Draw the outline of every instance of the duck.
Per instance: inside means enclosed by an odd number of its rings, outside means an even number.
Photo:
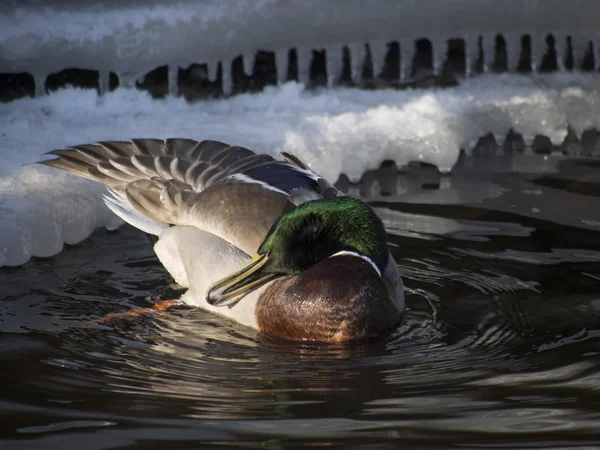
[[[282,159],[218,141],[172,138],[98,142],[49,151],[46,155],[55,157],[38,163],[104,184],[108,190],[103,199],[108,208],[129,224],[152,236],[157,257],[179,286],[186,290],[179,301],[230,319],[264,333],[287,339],[333,343],[365,341],[387,335],[399,326],[405,308],[403,283],[387,242],[384,225],[372,208],[362,200],[345,195],[292,154],[281,152]]]

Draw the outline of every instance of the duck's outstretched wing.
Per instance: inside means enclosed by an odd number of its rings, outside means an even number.
[[[248,149],[215,141],[196,141],[185,139],[168,139],[164,141],[152,139],[136,139],[129,142],[104,142],[74,146],[69,149],[54,150],[48,153],[59,158],[40,162],[104,184],[112,191],[113,196],[105,199],[107,206],[126,221],[147,232],[157,234],[170,225],[191,225],[222,237],[247,253],[254,252],[276,219],[294,206],[308,200],[338,195],[337,190],[293,156],[284,153],[285,161],[278,161],[268,155],[258,155]]]
[[[248,149],[215,141],[197,141],[185,139],[168,139],[163,141],[155,139],[134,139],[129,142],[114,141],[80,145],[66,149],[54,150],[46,154],[58,156],[59,159],[42,161],[41,164],[62,169],[86,178],[101,182],[116,191],[125,189],[128,184],[140,179],[160,178],[167,180],[174,179],[185,183],[194,191],[199,192],[231,174],[255,166],[275,161],[270,155],[258,155]]]

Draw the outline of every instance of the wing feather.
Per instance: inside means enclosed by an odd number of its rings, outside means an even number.
[[[191,225],[218,235],[248,253],[254,252],[275,220],[295,205],[327,195],[337,195],[336,189],[312,171],[296,157],[284,153],[285,161],[278,161],[268,155],[258,155],[246,148],[209,140],[199,142],[188,139],[134,139],[130,142],[111,141],[79,145],[66,149],[54,150],[48,154],[58,158],[40,162],[45,165],[61,169],[105,184],[114,194],[107,202],[108,206],[125,220],[147,232],[157,233],[170,225]]]

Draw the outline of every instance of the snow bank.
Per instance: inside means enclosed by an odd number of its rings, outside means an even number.
[[[0,266],[22,264],[32,256],[48,256],[61,251],[63,242],[74,243],[84,238],[97,226],[116,226],[116,222],[100,201],[101,186],[47,168],[21,165],[39,160],[42,153],[57,148],[103,140],[127,140],[135,137],[215,139],[273,154],[283,151],[292,152],[333,182],[343,172],[355,181],[367,170],[377,168],[384,159],[394,160],[400,166],[416,160],[435,164],[443,171],[451,170],[461,148],[470,150],[481,136],[491,131],[501,142],[511,128],[531,143],[536,134],[547,135],[555,144],[562,142],[570,125],[578,134],[588,128],[600,127],[600,76],[593,74],[563,74],[541,77],[487,76],[471,79],[456,88],[424,91],[367,91],[344,89],[305,91],[300,84],[291,83],[259,93],[193,104],[174,97],[154,101],[147,93],[131,89],[120,89],[100,97],[92,90],[66,89],[41,98],[24,99],[0,106]]]

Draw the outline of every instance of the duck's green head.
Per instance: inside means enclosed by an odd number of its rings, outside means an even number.
[[[255,255],[249,263],[238,271],[213,284],[209,291],[207,299],[210,304],[223,305],[239,299],[250,291],[275,278],[286,275],[297,275],[327,258],[343,251],[353,252],[371,261],[380,274],[384,272],[389,256],[385,230],[381,221],[371,208],[362,201],[349,197],[335,197],[330,199],[310,201],[300,205],[282,216],[275,222]]]

